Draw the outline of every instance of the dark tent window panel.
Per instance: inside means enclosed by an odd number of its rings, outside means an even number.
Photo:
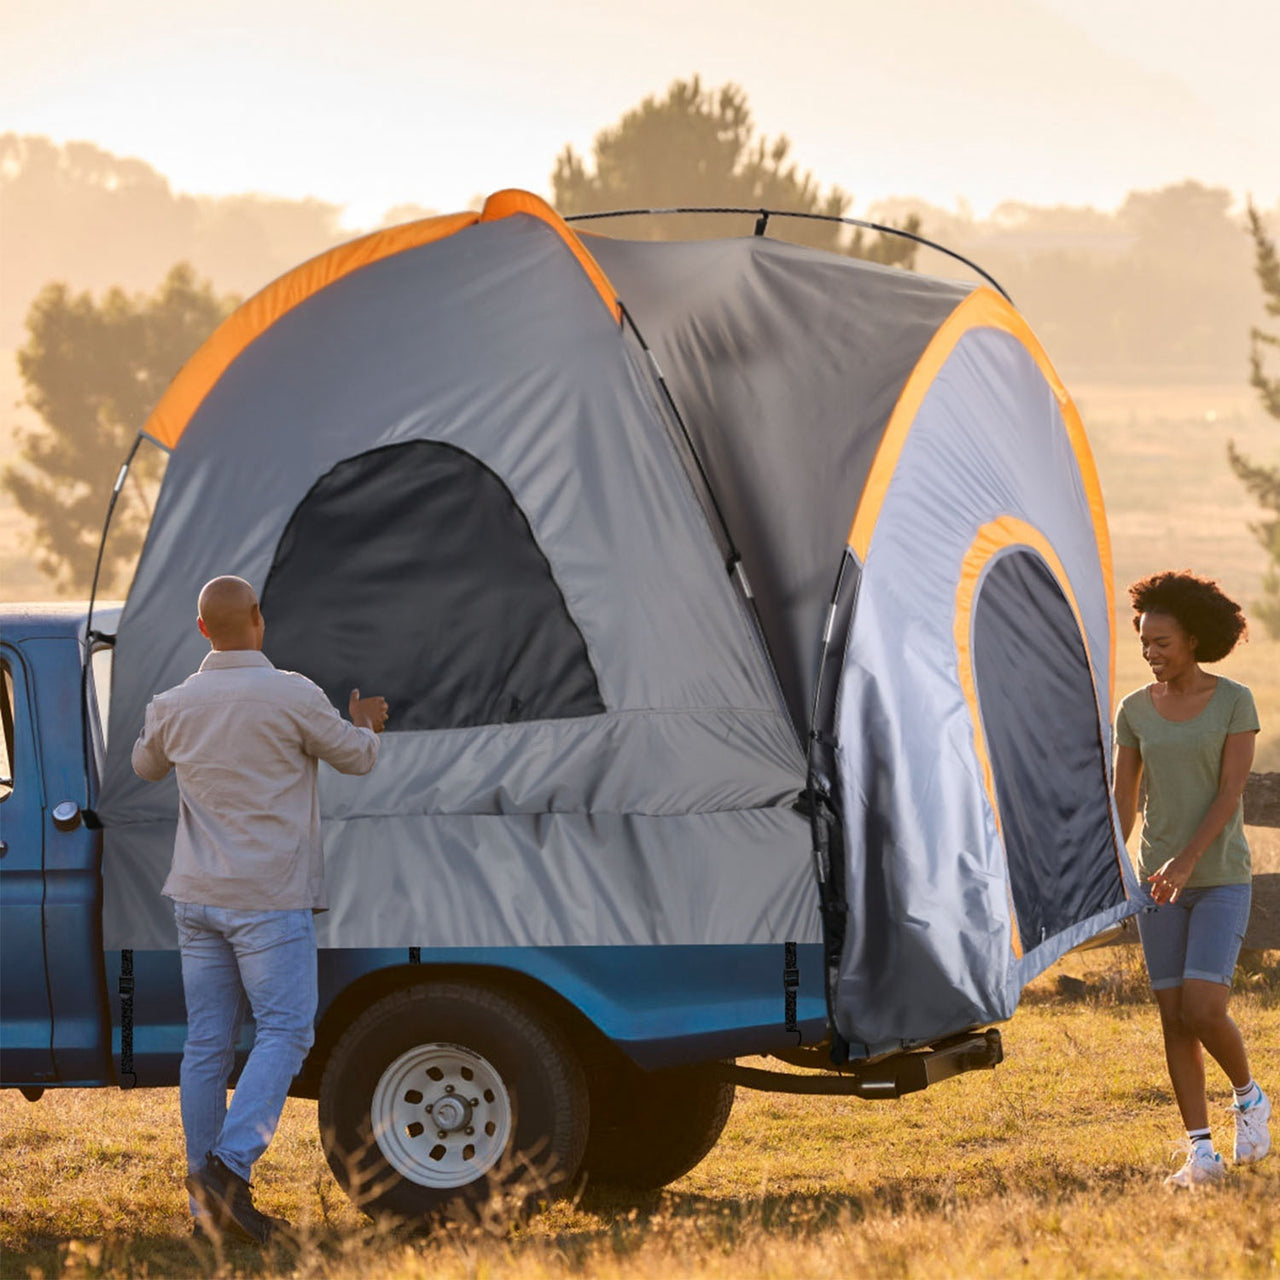
[[[295,511],[280,541],[262,595],[266,653],[277,666],[305,673],[345,712],[350,689],[386,696],[391,708],[389,731],[426,730],[601,714],[604,708],[586,646],[525,517],[501,479],[474,457],[449,445],[420,441],[385,447],[345,459],[320,479]]]
[[[1093,688],[1083,639],[1065,593],[1040,555],[1016,549],[992,562],[982,582],[974,617],[974,669],[984,732],[994,776],[1015,907],[1023,948],[1028,950],[1067,927],[1125,899],[1108,804],[1109,788]]]

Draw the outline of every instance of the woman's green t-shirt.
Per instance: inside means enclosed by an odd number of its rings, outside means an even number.
[[[1205,708],[1189,721],[1167,721],[1156,711],[1148,685],[1123,698],[1116,717],[1116,742],[1140,750],[1147,787],[1140,851],[1140,873],[1144,878],[1181,852],[1197,830],[1218,792],[1223,746],[1229,734],[1259,730],[1260,724],[1252,694],[1246,686],[1221,676]],[[1187,885],[1197,887],[1251,882],[1250,852],[1243,832],[1242,803],[1238,803],[1232,817],[1200,858]]]

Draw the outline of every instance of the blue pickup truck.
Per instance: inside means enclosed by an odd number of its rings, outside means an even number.
[[[830,1067],[820,943],[801,945],[655,948],[327,949],[321,952],[317,1040],[292,1092],[321,1100],[322,1138],[338,1179],[358,1196],[363,1207],[417,1215],[455,1197],[474,1200],[511,1175],[512,1153],[556,1147],[561,1163],[545,1171],[552,1190],[576,1174],[637,1190],[679,1178],[711,1149],[728,1119],[736,1086],[889,1098],[1000,1059],[998,1032],[975,1033],[836,1073],[781,1073],[732,1065],[736,1056],[768,1054],[807,1067]],[[103,950],[102,841],[95,810],[117,608],[97,608],[89,636],[84,608],[70,605],[0,606],[3,748],[0,760],[0,1082],[36,1102],[47,1088],[176,1087],[185,1026],[179,959],[175,950],[124,952]],[[413,1139],[428,1106],[437,1124],[424,1158]],[[435,1098],[420,1099],[404,1083],[414,1074],[437,1086]],[[243,1034],[237,1070],[251,1042],[251,1025]],[[352,1169],[353,1150],[368,1167]]]

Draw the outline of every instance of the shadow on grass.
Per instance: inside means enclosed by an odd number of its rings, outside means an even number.
[[[1124,1166],[1075,1168],[1051,1159],[1037,1161],[1037,1176],[1029,1180],[1023,1171],[988,1166],[964,1176],[919,1173],[884,1180],[866,1192],[793,1192],[728,1198],[663,1190],[636,1194],[602,1186],[586,1189],[577,1200],[578,1208],[598,1220],[556,1232],[555,1246],[578,1262],[607,1242],[616,1253],[631,1252],[657,1233],[668,1239],[684,1235],[718,1248],[736,1248],[765,1233],[774,1238],[809,1239],[838,1227],[859,1223],[871,1215],[943,1215],[971,1204],[1016,1193],[1046,1203],[1058,1203],[1065,1197],[1107,1189],[1118,1192],[1150,1180],[1150,1172]]]
[[[350,1275],[361,1275],[359,1260],[386,1257],[412,1243],[431,1239],[435,1233],[424,1231],[419,1224],[398,1224],[386,1219],[367,1221],[355,1229],[316,1224],[301,1229],[296,1236],[277,1239],[264,1248],[226,1235],[219,1243],[195,1239],[188,1231],[139,1233],[135,1235],[112,1234],[100,1239],[72,1238],[31,1234],[17,1247],[5,1247],[0,1277],[60,1277],[70,1280],[129,1280],[137,1278],[173,1280],[212,1276],[242,1280],[300,1274],[328,1274],[328,1265],[348,1262]],[[474,1226],[466,1229],[467,1240],[478,1241],[493,1233]]]
[[[126,1278],[257,1277],[335,1273],[359,1275],[376,1270],[379,1262],[403,1265],[405,1247],[428,1257],[435,1247],[491,1256],[499,1271],[527,1248],[537,1255],[550,1249],[568,1271],[586,1274],[604,1251],[622,1259],[661,1240],[666,1250],[725,1251],[748,1247],[762,1238],[802,1243],[875,1216],[947,1216],[969,1205],[1016,1194],[1049,1204],[1103,1187],[1119,1194],[1151,1176],[1126,1167],[1081,1169],[1041,1159],[1029,1180],[1025,1169],[1005,1170],[989,1165],[963,1175],[922,1172],[884,1180],[864,1192],[795,1192],[721,1196],[662,1190],[632,1193],[606,1186],[586,1187],[570,1206],[556,1205],[546,1212],[510,1219],[484,1218],[435,1224],[370,1222],[354,1230],[318,1224],[303,1231],[297,1243],[277,1243],[266,1249],[227,1240],[220,1249],[182,1234],[157,1232],[92,1241],[33,1235],[5,1253],[3,1276]]]
[[[20,1247],[6,1247],[2,1272],[4,1278],[37,1276],[78,1278],[150,1276],[175,1280],[216,1275],[272,1277],[292,1272],[294,1251],[280,1244],[266,1250],[250,1244],[227,1241],[219,1248],[183,1232],[109,1236],[96,1240],[34,1235],[27,1237]]]

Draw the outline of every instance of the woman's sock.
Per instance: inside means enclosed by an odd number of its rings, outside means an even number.
[[[1261,1097],[1261,1090],[1252,1077],[1246,1085],[1239,1087],[1233,1087],[1236,1106],[1243,1109],[1258,1102]]]

